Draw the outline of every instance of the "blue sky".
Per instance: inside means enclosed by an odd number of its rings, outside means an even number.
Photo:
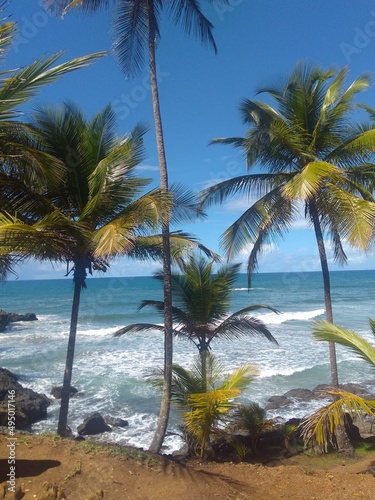
[[[165,17],[161,25],[162,38],[157,51],[161,103],[170,180],[182,183],[196,192],[209,184],[245,172],[244,162],[236,150],[228,146],[207,146],[212,138],[243,135],[245,131],[238,108],[242,98],[253,98],[261,85],[289,74],[297,61],[304,60],[326,67],[340,68],[349,65],[349,82],[364,72],[375,72],[375,3],[371,0],[283,0],[231,0],[227,7],[207,6],[205,13],[215,26],[214,33],[219,51],[217,55],[193,38],[188,38]],[[37,103],[59,103],[67,100],[76,101],[89,117],[111,102],[118,116],[118,132],[121,136],[141,121],[152,127],[145,137],[147,159],[142,166],[142,175],[158,180],[158,172],[147,64],[137,79],[126,80],[112,54],[92,66],[63,77],[61,81],[46,88],[29,105],[22,107],[26,117]],[[62,60],[112,48],[111,12],[102,11],[89,16],[73,12],[60,21],[53,14],[53,1],[47,11],[39,0],[18,1],[12,0],[4,12],[18,23],[19,35],[7,57],[5,67],[9,69],[29,64],[41,56],[65,50]],[[319,270],[319,261],[312,232],[301,218],[283,241],[276,241],[259,261],[259,272],[293,271],[298,272]],[[208,211],[206,221],[183,227],[195,235],[206,245],[218,252],[220,235],[243,212],[248,200],[233,199]],[[19,269],[19,279],[62,277],[65,269],[48,264],[28,263]],[[122,259],[112,262],[111,276],[151,274],[159,265],[130,262]],[[349,269],[375,269],[374,252],[364,253],[348,247]],[[371,89],[361,95],[361,101],[375,106],[375,90]],[[245,250],[240,257],[245,261],[248,254]]]

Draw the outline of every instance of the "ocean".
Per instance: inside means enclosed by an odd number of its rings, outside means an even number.
[[[87,278],[87,289],[82,291],[73,376],[73,384],[81,394],[70,401],[69,424],[74,432],[84,418],[96,411],[129,420],[129,427],[104,434],[98,439],[147,448],[152,438],[159,410],[160,392],[147,381],[154,368],[163,368],[163,336],[159,333],[140,333],[114,338],[112,333],[131,322],[161,323],[163,318],[146,308],[137,313],[141,299],[162,299],[161,283],[151,277],[125,278]],[[241,275],[232,292],[232,312],[251,304],[266,304],[278,309],[279,315],[263,309],[253,314],[263,320],[279,343],[275,345],[259,337],[247,337],[240,340],[214,340],[212,350],[229,372],[245,363],[252,363],[258,366],[259,376],[241,395],[241,401],[247,403],[253,401],[265,406],[268,398],[298,387],[310,389],[330,381],[328,347],[326,343],[313,341],[311,334],[311,321],[324,318],[323,284],[320,273],[261,273],[254,275],[252,288],[248,291],[246,275]],[[17,374],[21,384],[49,396],[52,386],[62,385],[73,291],[72,279],[68,277],[60,280],[8,281],[0,284],[0,308],[7,311],[23,313],[34,312],[39,321],[14,323],[0,337],[1,366]],[[374,340],[368,325],[368,317],[375,317],[375,271],[336,271],[331,273],[332,300],[335,323],[354,330],[369,340]],[[338,345],[337,352],[340,383],[371,380],[373,375],[365,363]],[[176,339],[174,347],[174,361],[188,368],[197,354],[195,345]],[[49,407],[47,420],[32,425],[33,432],[56,431],[59,405],[57,400]],[[179,448],[181,444],[178,434],[179,413],[173,409],[170,421],[171,435],[165,439],[165,453]],[[298,404],[291,408],[269,413],[270,418],[277,415],[284,418],[301,417],[314,409],[317,402]]]

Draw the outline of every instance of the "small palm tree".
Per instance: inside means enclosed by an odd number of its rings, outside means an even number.
[[[220,183],[205,190],[201,196],[203,206],[222,201],[234,193],[252,195],[258,199],[224,232],[223,245],[229,259],[250,243],[252,247],[248,261],[249,285],[251,274],[257,267],[257,259],[265,244],[278,238],[285,230],[290,230],[303,205],[305,218],[314,230],[320,259],[324,286],[324,296],[327,321],[333,322],[330,280],[324,235],[329,234],[333,245],[335,260],[342,264],[348,261],[342,245],[344,241],[363,249],[367,248],[373,235],[375,205],[372,190],[375,141],[375,129],[373,123],[356,124],[351,115],[357,105],[353,102],[356,95],[370,87],[370,78],[365,74],[346,87],[347,68],[340,71],[326,70],[300,63],[295,68],[285,84],[261,88],[258,93],[267,94],[274,104],[247,99],[242,102],[241,109],[244,123],[250,126],[245,137],[214,139],[213,143],[230,144],[240,149],[245,154],[248,170],[256,166],[267,171],[237,177]],[[338,375],[334,343],[330,343],[331,384],[338,387]]]
[[[240,428],[246,430],[250,436],[251,444],[251,450],[253,454],[256,452],[261,433],[267,430],[272,430],[274,425],[274,420],[266,418],[266,410],[257,403],[254,402],[247,405],[241,405],[237,407],[233,415],[233,423]]]
[[[334,390],[328,392],[336,397],[334,402],[318,410],[311,415],[303,419],[299,427],[301,434],[306,444],[311,443],[320,451],[327,451],[328,444],[332,444],[336,448],[336,432],[339,427],[343,427],[345,423],[346,413],[348,413],[352,416],[362,416],[365,414],[375,418],[375,402],[342,390]],[[316,340],[334,342],[340,344],[349,349],[355,354],[375,368],[375,347],[356,333],[352,331],[324,321],[318,321],[313,324],[313,335]],[[370,320],[370,329],[375,337],[375,321]]]
[[[258,335],[276,344],[277,342],[265,325],[260,319],[249,315],[253,310],[264,308],[277,312],[274,308],[262,304],[250,305],[231,314],[229,314],[231,290],[239,276],[240,264],[226,265],[219,268],[217,273],[213,273],[213,261],[208,261],[203,257],[193,256],[182,264],[182,273],[172,273],[172,289],[174,304],[172,311],[175,325],[173,331],[176,337],[186,339],[194,343],[201,355],[209,351],[213,340],[219,338],[233,339],[240,338],[246,335]],[[163,325],[139,323],[129,325],[115,332],[116,337],[132,332],[147,331],[163,331]],[[141,304],[139,309],[148,306],[154,307],[161,314],[164,307],[164,301],[144,300]],[[159,280],[163,280],[163,275],[159,272],[154,277]],[[203,370],[205,365],[205,358],[203,355],[202,360]]]
[[[193,442],[198,448],[201,457],[205,457],[210,446],[210,436],[215,432],[220,432],[219,427],[227,421],[228,415],[236,406],[233,400],[239,397],[242,390],[257,376],[257,369],[251,365],[245,365],[239,368],[229,375],[225,374],[225,370],[215,357],[208,352],[204,352],[195,359],[191,370],[186,369],[179,365],[173,365],[172,391],[172,400],[183,413],[183,428],[185,436],[188,442]]]

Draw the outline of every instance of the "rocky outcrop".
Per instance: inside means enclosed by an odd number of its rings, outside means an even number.
[[[17,313],[7,312],[1,309],[0,310],[0,332],[2,332],[6,329],[9,324],[10,323],[22,321],[34,321],[38,319],[34,313],[19,314]]]
[[[100,434],[104,432],[108,432],[112,430],[110,426],[108,425],[100,414],[97,412],[86,418],[82,425],[78,426],[77,431],[79,435],[93,435]]]
[[[15,428],[21,429],[31,424],[47,417],[47,409],[50,404],[50,400],[43,394],[39,394],[32,390],[24,387],[17,381],[17,376],[8,370],[0,368],[0,425],[4,426],[8,426],[8,417],[10,409],[15,411]],[[9,403],[15,407],[9,406]]]
[[[291,406],[296,402],[309,402],[313,400],[317,400],[323,397],[328,397],[327,392],[332,388],[328,385],[320,384],[312,390],[302,388],[294,389],[288,391],[282,395],[278,395],[272,396],[268,399],[268,403],[265,407],[266,410],[273,410],[286,407]],[[340,389],[358,395],[362,396],[368,399],[373,399],[366,387],[360,384],[350,383],[340,385]]]

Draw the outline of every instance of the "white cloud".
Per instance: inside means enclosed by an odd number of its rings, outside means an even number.
[[[137,170],[142,171],[159,171],[159,167],[158,166],[150,165],[144,164],[146,165],[140,165],[136,167]]]

